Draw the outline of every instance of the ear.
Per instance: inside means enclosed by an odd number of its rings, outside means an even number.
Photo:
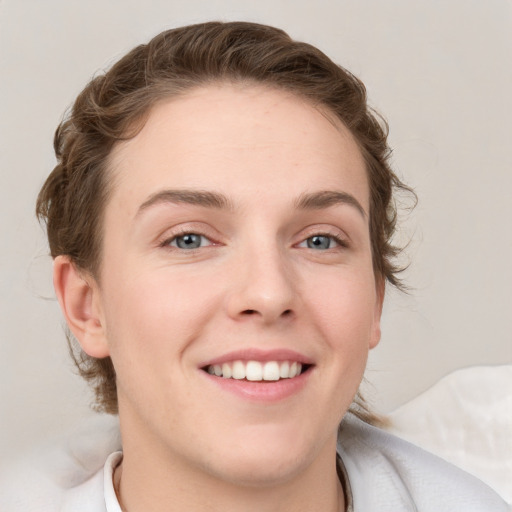
[[[371,349],[375,348],[378,344],[380,340],[381,336],[381,318],[385,293],[385,279],[379,275],[375,280],[376,292],[374,311],[373,325],[369,347]]]
[[[90,356],[97,358],[103,358],[109,356],[109,350],[102,321],[101,298],[99,287],[94,279],[79,272],[68,256],[59,256],[54,259],[53,276],[54,287],[61,308],[69,328],[85,352]]]

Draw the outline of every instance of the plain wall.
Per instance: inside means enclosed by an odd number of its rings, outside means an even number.
[[[512,363],[512,201],[511,102],[512,80],[512,2],[505,0],[316,0],[280,0],[138,1],[0,0],[0,357],[0,459],[71,428],[88,414],[91,395],[75,373],[67,353],[61,318],[51,285],[51,264],[43,232],[32,215],[38,190],[55,163],[52,148],[53,132],[69,104],[96,71],[106,67],[132,47],[169,27],[213,19],[240,19],[273,24],[287,30],[293,37],[313,43],[365,81],[371,104],[389,120],[394,165],[400,175],[415,188],[420,200],[417,210],[405,217],[400,240],[410,240],[406,261],[412,263],[404,276],[412,288],[410,295],[389,292],[383,319],[383,338],[368,364],[366,393],[379,411],[388,411],[417,395],[451,370],[472,365]]]

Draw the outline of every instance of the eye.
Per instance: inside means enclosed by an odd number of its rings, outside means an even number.
[[[310,249],[317,250],[326,250],[341,246],[347,246],[344,242],[336,237],[331,235],[322,234],[318,234],[308,238],[299,244],[299,247],[306,247]]]
[[[173,238],[167,241],[166,245],[173,247],[176,247],[180,249],[189,250],[195,249],[206,246],[211,244],[210,240],[203,235],[195,233],[184,233]]]
[[[329,249],[334,242],[331,237],[323,235],[314,235],[316,236],[309,237],[306,241],[308,248],[322,250]]]

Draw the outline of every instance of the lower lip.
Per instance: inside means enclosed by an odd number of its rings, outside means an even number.
[[[283,379],[276,381],[258,381],[256,382],[244,380],[230,379],[215,376],[201,370],[205,377],[224,391],[232,393],[246,400],[265,402],[275,402],[283,400],[299,393],[304,387],[312,371],[310,367],[307,371],[296,377],[289,379]]]

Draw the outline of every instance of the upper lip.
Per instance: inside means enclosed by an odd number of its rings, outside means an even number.
[[[261,362],[274,361],[287,361],[296,362],[309,365],[313,364],[313,360],[305,355],[293,350],[287,349],[281,349],[265,350],[253,348],[249,348],[229,352],[217,357],[204,361],[198,367],[203,368],[212,365],[220,365],[238,360],[247,361],[257,361]]]

